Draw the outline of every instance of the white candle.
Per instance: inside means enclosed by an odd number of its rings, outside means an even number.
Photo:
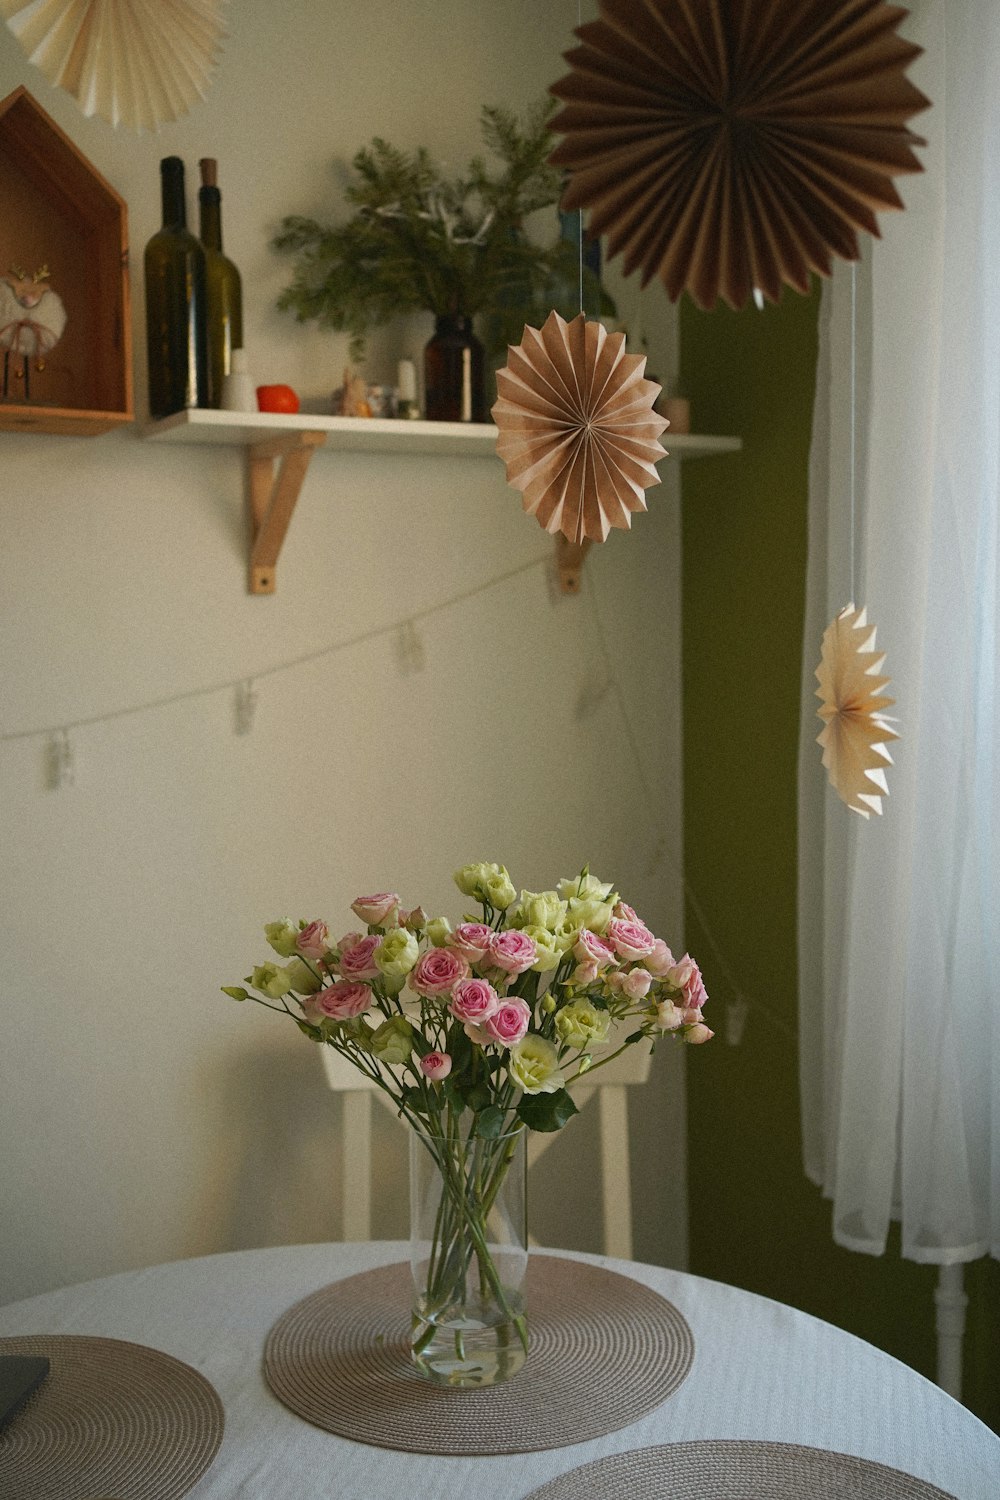
[[[409,402],[415,402],[417,398],[416,371],[413,361],[409,360],[401,360],[398,364],[397,379],[399,400]]]

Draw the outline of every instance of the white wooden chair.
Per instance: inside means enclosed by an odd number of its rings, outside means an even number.
[[[604,1254],[615,1257],[632,1258],[632,1216],[627,1089],[647,1082],[651,1065],[649,1048],[633,1047],[594,1074],[592,1084],[575,1087],[573,1097],[580,1108],[589,1107],[596,1095],[599,1116]],[[371,1179],[372,1099],[378,1100],[393,1114],[392,1101],[329,1046],[319,1048],[330,1089],[342,1094],[343,1239],[364,1240],[371,1238]],[[531,1132],[528,1141],[528,1169],[552,1143],[556,1135]]]

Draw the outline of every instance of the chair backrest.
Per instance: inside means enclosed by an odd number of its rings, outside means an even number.
[[[627,1259],[632,1257],[632,1217],[627,1088],[644,1084],[650,1076],[651,1056],[648,1047],[633,1046],[594,1073],[593,1080],[575,1088],[574,1098],[581,1110],[597,1097],[599,1114],[604,1254]],[[328,1045],[319,1048],[329,1088],[343,1094],[343,1232],[345,1240],[371,1239],[371,1105],[373,1096],[395,1115],[391,1099],[362,1073]],[[529,1168],[556,1138],[551,1134],[532,1133],[529,1137]]]

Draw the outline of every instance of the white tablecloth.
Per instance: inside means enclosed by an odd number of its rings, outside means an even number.
[[[871,1458],[932,1482],[962,1500],[997,1500],[1000,1495],[1000,1439],[955,1401],[904,1365],[854,1337],[779,1303],[690,1275],[602,1257],[581,1257],[649,1283],[684,1312],[695,1337],[695,1365],[681,1389],[649,1417],[598,1440],[540,1453],[494,1459],[435,1458],[353,1444],[316,1429],[286,1410],[269,1391],[260,1372],[263,1343],[272,1324],[293,1302],[335,1279],[407,1256],[404,1244],[380,1243],[301,1246],[224,1254],[125,1273],[0,1307],[0,1336],[33,1333],[78,1333],[125,1339],[163,1349],[200,1370],[217,1389],[226,1411],[226,1436],[213,1466],[190,1493],[191,1500],[273,1500],[280,1495],[302,1500],[381,1500],[397,1494],[412,1500],[520,1500],[547,1479],[607,1454],[667,1442],[714,1438],[749,1438],[805,1444]]]

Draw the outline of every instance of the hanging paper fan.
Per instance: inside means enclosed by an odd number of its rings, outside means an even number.
[[[880,674],[886,657],[875,649],[876,628],[868,626],[866,609],[847,605],[823,634],[820,666],[814,672],[820,685],[815,694],[822,700],[817,713],[825,725],[817,739],[824,751],[822,761],[831,784],[846,805],[867,819],[871,812],[882,814],[881,799],[889,794],[883,765],[893,763],[885,743],[899,738],[882,713],[896,701],[881,692],[891,680]]]
[[[563,209],[587,208],[589,233],[605,236],[609,256],[622,252],[625,274],[641,266],[643,286],[657,274],[674,301],[686,288],[700,308],[711,308],[720,295],[734,308],[742,307],[757,289],[774,302],[784,282],[807,292],[812,271],[830,275],[832,255],[856,261],[858,228],[877,235],[876,211],[904,206],[891,180],[898,174],[923,170],[911,147],[923,142],[906,128],[906,121],[930,103],[905,77],[905,68],[923,51],[895,34],[906,9],[872,0],[600,0],[600,19],[577,28],[582,45],[565,55],[573,70],[550,89],[564,104],[551,126],[565,137],[549,159],[571,171]]]
[[[223,0],[0,0],[0,12],[32,61],[52,83],[75,96],[85,115],[98,115],[112,123],[148,130],[185,115],[205,94],[225,36],[221,13]]]
[[[550,533],[560,532],[574,544],[605,540],[611,527],[630,528],[632,512],[646,510],[643,490],[659,481],[655,463],[666,454],[657,439],[669,424],[652,409],[661,387],[644,378],[645,357],[625,354],[625,337],[579,315],[567,323],[553,310],[540,330],[525,325],[521,345],[509,347],[507,366],[496,374],[499,397],[491,412],[499,431],[497,453],[505,463],[508,482],[523,493],[523,506]]]

